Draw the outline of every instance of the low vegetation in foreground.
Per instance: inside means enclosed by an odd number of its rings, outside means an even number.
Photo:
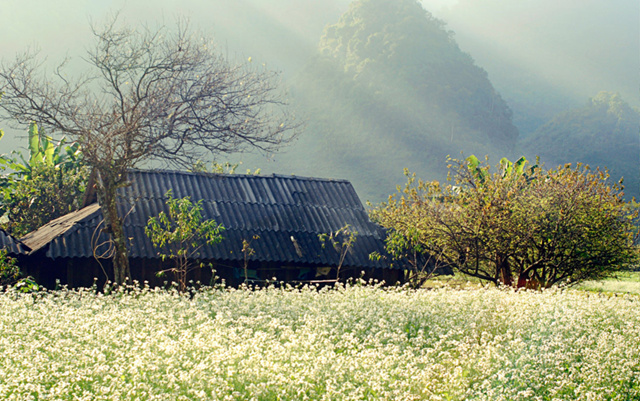
[[[579,284],[576,288],[588,291],[607,293],[623,293],[640,295],[640,271],[634,271],[632,272],[621,272],[616,275],[616,277],[598,281],[586,281]]]
[[[356,285],[327,290],[269,288],[260,290],[208,289],[189,294],[145,289],[106,295],[88,290],[52,292],[40,295],[5,292],[0,298],[0,395],[7,400],[47,399],[108,400],[252,399],[257,400],[358,400],[371,399],[406,400],[628,400],[640,398],[640,297],[629,295],[612,296],[573,290],[515,291],[486,288],[471,290],[444,288],[429,290],[386,289]]]

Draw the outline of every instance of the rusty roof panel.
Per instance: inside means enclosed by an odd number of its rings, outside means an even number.
[[[99,213],[99,207],[96,203],[80,210],[60,217],[48,223],[39,229],[24,236],[19,240],[32,250],[30,252],[35,252],[49,244],[55,238],[65,233],[75,225],[80,222],[93,216],[97,213]]]

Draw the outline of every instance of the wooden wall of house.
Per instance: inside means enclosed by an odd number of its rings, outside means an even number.
[[[389,286],[400,285],[406,283],[405,271],[397,269],[373,269],[365,270],[357,268],[345,268],[340,272],[341,281],[352,279],[362,279],[368,282],[372,280],[379,282],[384,282],[384,285],[391,285]]]
[[[94,258],[80,258],[74,259],[64,258],[60,258],[53,260],[43,255],[31,255],[19,257],[19,265],[24,275],[33,277],[37,283],[48,289],[55,289],[59,287],[66,286],[70,288],[83,287],[91,287],[96,281],[100,288],[106,283],[107,279],[105,272],[113,278],[113,271],[109,260],[102,261],[102,266],[96,262]]]
[[[99,264],[94,258],[78,258],[72,259],[62,258],[53,260],[44,256],[33,255],[19,259],[19,264],[24,273],[33,277],[40,284],[49,289],[54,289],[58,286],[68,286],[69,288],[90,287],[95,284],[99,288],[103,288],[106,282],[113,280],[113,270],[110,260],[101,260]],[[284,266],[274,263],[250,262],[247,267],[247,273],[252,283],[261,283],[273,280],[285,282],[318,282],[329,281],[336,278],[336,268],[328,269],[328,275],[316,275],[316,266]],[[241,263],[215,261],[210,263],[205,263],[204,267],[193,269],[189,274],[187,279],[195,284],[207,286],[224,282],[228,286],[237,287],[245,281],[244,267]],[[157,272],[172,268],[172,262],[155,259],[131,258],[130,263],[132,279],[140,284],[152,287],[169,287],[175,279],[172,272],[168,272],[158,277]],[[362,276],[362,269],[354,268],[342,268],[340,274],[340,281],[346,281],[350,278],[362,278],[368,281],[372,279],[385,282],[387,285],[404,284],[404,272],[400,270],[383,269],[369,270]]]

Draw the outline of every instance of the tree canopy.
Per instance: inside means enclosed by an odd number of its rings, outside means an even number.
[[[495,173],[473,156],[465,160],[452,160],[450,167],[455,182],[447,185],[422,181],[411,175],[403,191],[372,211],[372,219],[389,229],[388,249],[397,256],[416,250],[432,257],[436,264],[452,267],[459,272],[498,284],[539,288],[591,279],[600,279],[638,263],[638,248],[633,244],[638,235],[637,219],[639,210],[623,200],[621,188],[609,182],[609,174],[580,165],[544,169],[538,166],[526,167],[524,157],[514,164],[503,158]]]

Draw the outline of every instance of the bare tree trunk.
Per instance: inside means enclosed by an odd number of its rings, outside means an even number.
[[[98,201],[101,207],[106,229],[110,235],[114,245],[114,254],[112,259],[114,274],[114,281],[118,284],[125,284],[131,277],[125,236],[122,221],[118,214],[116,201],[117,197],[116,191],[117,185],[111,177],[104,177],[98,170],[98,185],[100,190],[97,191]]]

